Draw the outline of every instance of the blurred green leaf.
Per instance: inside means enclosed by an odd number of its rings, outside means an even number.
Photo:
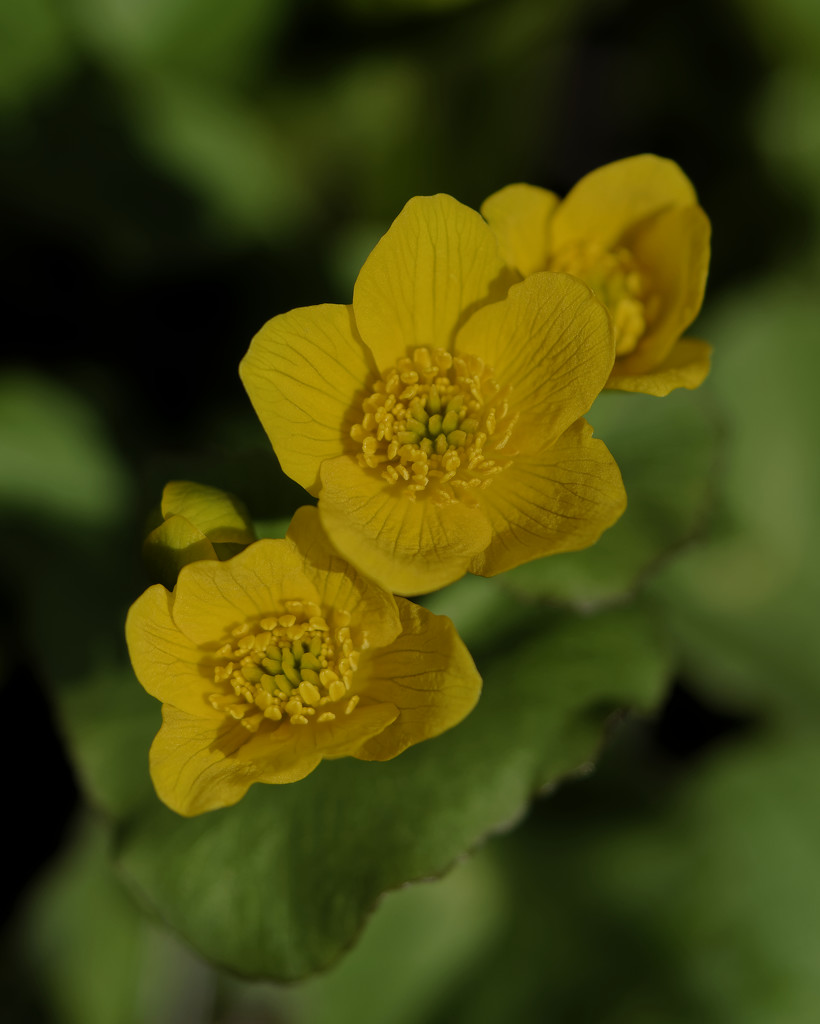
[[[820,478],[816,472],[820,411],[816,398],[816,382],[820,373],[820,348],[817,343],[820,306],[814,286],[773,282],[767,286],[756,283],[733,295],[710,317],[709,336],[719,341],[719,351],[709,387],[725,418],[726,445],[718,486],[718,514],[707,539],[667,566],[651,584],[653,596],[663,608],[693,678],[744,708],[762,708],[799,719],[820,712],[820,633],[817,628],[817,610],[820,605],[820,548],[817,543]]]
[[[477,0],[339,0],[340,5],[353,12],[381,19],[386,17],[399,16],[410,14],[425,14],[446,13],[455,9],[463,8],[474,4]]]
[[[429,1020],[437,1004],[469,970],[475,959],[487,950],[503,913],[505,888],[492,860],[480,855],[460,863],[442,879],[411,886],[386,894],[377,912],[368,923],[360,942],[334,969],[284,993],[292,1007],[294,1018],[321,1024],[411,1024]]]
[[[290,7],[289,0],[232,0],[231,4],[216,0],[141,0],[137,3],[123,3],[110,0],[67,0],[66,7],[77,33],[120,76],[137,76],[149,70],[172,71],[209,81],[229,82],[243,79],[256,70]]]
[[[817,117],[818,104],[820,104],[820,76],[815,59],[807,68],[788,64],[771,75],[758,101],[754,122],[758,144],[772,167],[776,168],[782,181],[794,182],[801,190],[801,196],[814,203],[815,209],[820,208],[820,124]],[[820,29],[820,8],[815,5],[818,15],[818,29]]]
[[[228,92],[166,75],[142,75],[130,95],[133,112],[132,123],[143,148],[164,170],[184,183],[206,203],[213,224],[251,238],[267,238],[305,222],[313,200],[302,178],[298,157],[287,138],[269,116]]]
[[[208,968],[189,953],[178,940],[149,921],[135,906],[112,871],[109,856],[109,834],[101,822],[89,816],[76,824],[75,831],[60,858],[44,876],[24,908],[22,934],[25,956],[37,978],[38,998],[54,1024],[172,1024],[183,1020],[188,1024],[206,1024],[210,1021],[209,990],[214,986]]]
[[[665,398],[604,391],[588,414],[597,435],[609,447],[621,470],[628,498],[627,512],[593,547],[580,552],[562,553],[524,565],[500,577],[501,585],[516,593],[587,607],[623,598],[637,587],[643,575],[663,557],[694,534],[706,511],[715,454],[716,427],[697,394],[680,390]]]
[[[750,738],[709,754],[648,800],[637,795],[647,785],[631,773],[614,789],[610,772],[590,781],[585,801],[569,791],[540,818],[498,845],[512,888],[507,925],[438,1019],[458,1024],[490,1024],[502,1018],[588,1021],[603,1024],[814,1024],[819,1000],[820,900],[814,881],[820,849],[820,820],[816,811],[820,756],[815,729]],[[658,773],[658,761],[645,755],[634,760],[633,771]]]
[[[148,698],[137,682],[129,665],[112,664],[89,669],[82,680],[71,680],[57,676],[51,678],[59,710],[60,724],[68,742],[78,780],[87,796],[94,805],[114,815],[126,814],[135,807],[150,801],[153,792],[148,771],[148,748],[160,725],[159,705]]]
[[[27,103],[59,85],[74,63],[72,52],[54,0],[28,0],[24,4],[15,2],[0,3],[0,108],[12,109],[22,107]]]
[[[771,55],[790,62],[808,59],[809,64],[816,64],[817,54],[820,49],[820,9],[814,0],[782,0],[775,11],[765,0],[735,0],[735,4],[745,23],[756,35],[761,46]]]
[[[610,714],[620,706],[652,707],[661,695],[671,667],[640,612],[624,609],[585,619],[562,614],[542,620],[535,629],[508,635],[505,653],[483,667],[485,690],[478,707],[461,726],[382,765],[347,759],[324,763],[304,781],[288,786],[254,786],[238,806],[192,819],[180,819],[157,802],[126,817],[121,833],[120,864],[148,903],[207,958],[241,973],[286,979],[300,977],[330,965],[355,937],[380,894],[407,881],[439,875],[490,832],[509,826],[521,817],[534,793],[584,764],[595,753]]]
[[[0,514],[10,512],[52,522],[99,528],[111,524],[122,514],[129,496],[130,484],[95,412],[78,396],[64,386],[43,376],[21,371],[8,373],[0,379],[0,463],[3,469],[0,479]]]

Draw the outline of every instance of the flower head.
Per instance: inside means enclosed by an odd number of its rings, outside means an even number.
[[[183,567],[172,594],[159,584],[148,589],[132,606],[125,624],[129,651],[137,677],[147,691],[163,702],[163,724],[150,750],[150,772],[159,797],[172,809],[187,817],[238,802],[253,782],[282,783],[298,781],[315,769],[321,760],[350,756],[365,760],[389,760],[411,745],[438,734],[460,722],[474,706],[480,693],[481,678],[450,620],[383,591],[333,553],[321,529],[315,508],[299,508],[285,540],[260,540],[229,561],[200,561]]]
[[[365,262],[355,285],[352,306],[328,305],[298,309],[270,320],[254,338],[239,374],[286,473],[316,496],[323,526],[342,555],[387,588],[400,593],[422,593],[448,584],[468,571],[489,576],[545,554],[588,547],[622,512],[626,501],[617,465],[582,417],[605,384],[615,357],[609,316],[585,284],[567,274],[536,274],[508,290],[509,274],[491,230],[479,215],[446,195],[411,200]]]
[[[562,201],[550,191],[524,184],[510,185],[486,199],[481,210],[498,237],[507,262],[524,276],[543,270],[568,272],[586,281],[611,312],[615,328],[616,360],[607,387],[664,396],[677,387],[699,387],[709,370],[711,348],[704,342],[680,337],[700,312],[710,258],[710,224],[688,179],[674,162],[651,155],[642,155],[607,164],[582,178]]]

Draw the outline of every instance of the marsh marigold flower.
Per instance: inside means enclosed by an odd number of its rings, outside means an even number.
[[[680,338],[698,314],[703,298],[710,256],[710,225],[689,180],[674,162],[648,154],[607,164],[582,178],[563,200],[548,190],[525,184],[510,185],[489,197],[482,206],[482,212],[496,233],[508,264],[524,276],[544,270],[567,272],[583,279],[610,310],[615,327],[616,359],[607,387],[662,396],[679,387],[696,388],[709,372],[711,348],[704,341]]]
[[[536,274],[508,289],[510,277],[493,234],[481,216],[447,195],[412,199],[365,262],[355,285],[352,305],[323,305],[293,310],[268,322],[255,337],[240,367],[240,375],[285,472],[318,498],[319,515],[331,540],[344,557],[388,589],[407,594],[431,591],[471,572],[489,576],[546,554],[588,547],[622,513],[626,500],[616,463],[582,418],[604,385],[614,362],[614,343],[608,315],[586,285],[567,274]]]
[[[183,566],[173,593],[158,584],[148,589],[130,608],[126,628],[130,657],[142,687],[163,703],[163,724],[150,750],[150,772],[159,797],[171,808],[186,817],[236,803],[254,782],[287,783],[303,779],[323,760],[349,756],[365,760],[386,760],[458,723],[474,708],[482,682],[469,654],[449,620],[384,591],[345,563],[330,547],[313,508],[298,509],[285,540],[259,540],[229,561],[202,561]]]

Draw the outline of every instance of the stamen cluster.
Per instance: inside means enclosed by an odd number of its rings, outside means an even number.
[[[358,702],[358,695],[349,696],[353,674],[358,664],[358,653],[354,650],[345,613],[336,613],[337,626],[332,631],[317,605],[310,601],[284,601],[285,613],[244,623],[232,630],[230,637],[215,654],[214,680],[220,689],[208,697],[211,705],[237,720],[251,732],[256,732],[265,721],[274,725],[288,719],[294,725],[308,725],[313,721],[321,723],[333,721],[339,713],[350,714]]]
[[[555,254],[550,261],[550,270],[569,273],[584,280],[612,313],[617,357],[633,352],[658,310],[659,296],[650,293],[650,282],[630,251],[622,246],[609,250],[598,242],[585,242],[567,246]]]
[[[506,449],[518,416],[510,412],[510,387],[501,388],[481,359],[471,355],[454,355],[440,348],[419,347],[380,376],[362,403],[363,419],[351,428],[351,438],[361,445],[359,464],[378,471],[389,484],[403,484],[408,497],[414,500],[424,492],[441,505],[456,500],[471,501],[471,489],[484,487],[507,465],[513,453]]]

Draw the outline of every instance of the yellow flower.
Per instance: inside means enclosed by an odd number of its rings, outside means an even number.
[[[331,540],[344,557],[388,589],[405,594],[429,592],[471,572],[490,576],[546,554],[588,547],[622,513],[626,500],[616,463],[582,418],[605,383],[614,362],[614,344],[608,314],[581,281],[564,274],[535,274],[508,290],[509,274],[491,230],[480,216],[447,195],[412,199],[365,262],[355,285],[352,306],[328,305],[300,308],[270,320],[253,340],[240,368],[241,378],[285,472],[318,498],[319,515]]]
[[[710,224],[688,179],[674,162],[651,155],[642,155],[607,164],[582,178],[561,202],[552,192],[522,183],[508,186],[486,199],[481,211],[496,233],[507,262],[524,276],[543,270],[568,272],[586,281],[612,313],[615,331],[617,359],[606,387],[662,396],[679,387],[696,388],[709,372],[711,349],[704,341],[680,338],[701,308],[710,257]]]
[[[351,756],[364,760],[389,760],[411,745],[437,735],[461,721],[475,705],[481,689],[480,676],[450,620],[383,591],[338,557],[322,532],[315,508],[298,509],[285,540],[260,540],[229,561],[201,561],[182,567],[173,594],[158,584],[148,589],[131,607],[125,628],[133,668],[144,689],[163,702],[163,723],[150,751],[150,772],[159,797],[175,811],[187,817],[238,802],[253,782],[286,783],[304,778],[323,760]]]

